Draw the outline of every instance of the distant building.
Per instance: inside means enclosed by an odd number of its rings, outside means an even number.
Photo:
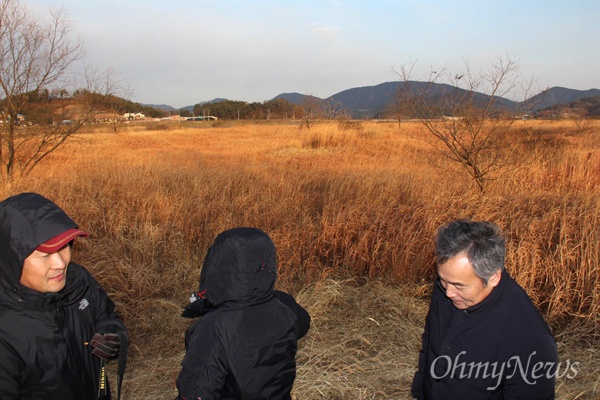
[[[198,116],[196,117],[190,117],[184,118],[188,121],[198,121],[213,120],[215,121],[219,119],[215,116]]]
[[[131,121],[138,120],[143,120],[146,118],[144,114],[140,113],[125,113],[124,115],[124,119]]]
[[[4,112],[0,112],[0,124],[4,124],[8,125],[8,121],[12,118],[9,114],[8,117]],[[25,123],[25,116],[21,114],[17,114],[17,120],[15,125],[21,125]]]

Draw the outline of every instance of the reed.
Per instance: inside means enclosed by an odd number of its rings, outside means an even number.
[[[497,222],[508,237],[507,269],[530,295],[565,345],[560,354],[577,354],[581,342],[596,342],[600,309],[600,230],[600,126],[596,121],[586,130],[561,122],[518,121],[507,135],[520,157],[481,195],[465,174],[440,160],[424,139],[426,132],[415,123],[318,124],[307,130],[290,123],[194,125],[131,125],[114,132],[92,129],[58,151],[29,176],[1,189],[4,196],[23,191],[36,191],[58,202],[92,237],[76,241],[74,260],[88,266],[114,299],[133,336],[128,398],[170,398],[183,349],[183,334],[188,323],[178,317],[190,291],[197,286],[200,267],[209,245],[220,231],[236,226],[256,226],[266,231],[275,241],[279,253],[280,287],[298,295],[316,317],[310,335],[300,349],[296,398],[396,398],[407,395],[405,386],[412,376],[429,285],[434,275],[433,237],[437,228],[452,219],[463,217]],[[580,387],[567,381],[559,386],[567,399]],[[381,332],[393,339],[390,343],[378,342],[373,332]],[[583,384],[598,383],[598,375],[590,371]],[[353,294],[334,307],[338,293]],[[362,382],[343,385],[344,374]],[[379,375],[376,368],[392,368],[389,375]],[[390,336],[393,329],[411,334]],[[365,333],[346,336],[344,329]],[[148,374],[161,378],[150,383]],[[392,300],[399,291],[407,294]]]

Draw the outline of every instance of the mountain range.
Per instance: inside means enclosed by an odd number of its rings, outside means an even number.
[[[344,109],[354,118],[377,118],[397,96],[398,90],[405,82],[397,81],[382,83],[374,86],[358,87],[345,90],[335,94],[325,99],[298,93],[283,93],[276,96],[271,100],[283,99],[293,104],[302,105],[308,101],[332,101]],[[600,89],[579,90],[560,87],[552,87],[520,103],[504,98],[499,99],[496,103],[500,107],[508,109],[517,109],[519,105],[524,103],[531,104],[530,111],[534,112],[557,105],[570,103],[583,98],[600,96]],[[446,84],[430,84],[426,82],[411,82],[412,86],[419,85],[423,86],[429,85],[429,90],[436,92],[446,91],[457,88]],[[155,108],[171,111],[178,110],[170,106],[146,104]],[[221,97],[210,101],[203,101],[196,104],[216,103],[228,100]],[[180,109],[193,111],[194,104]],[[477,94],[483,101],[490,96],[483,94]]]

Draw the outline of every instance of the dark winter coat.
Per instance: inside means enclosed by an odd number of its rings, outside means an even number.
[[[422,339],[422,350],[419,356],[419,367],[412,384],[412,395],[419,399],[481,400],[488,399],[521,399],[525,400],[554,399],[554,380],[557,364],[557,350],[553,336],[543,318],[524,291],[504,270],[500,282],[482,302],[466,310],[456,309],[444,293],[439,284],[435,285]]]
[[[85,268],[74,263],[69,263],[65,288],[57,293],[41,293],[22,286],[19,282],[24,260],[38,245],[76,225],[64,212],[53,203],[38,195],[29,193],[12,197],[0,203],[0,399],[21,400],[91,400],[97,398],[100,368],[100,359],[91,354],[92,349],[87,344],[96,332],[125,332],[125,328],[115,312],[113,303],[99,285]]]
[[[183,315],[191,317],[204,316],[186,332],[186,352],[177,381],[180,399],[227,399],[246,400],[289,399],[296,372],[295,358],[298,340],[309,330],[310,316],[290,295],[272,290],[277,276],[276,254],[274,244],[264,232],[253,228],[237,228],[220,233],[211,247],[202,268],[198,295],[199,299],[188,306]]]

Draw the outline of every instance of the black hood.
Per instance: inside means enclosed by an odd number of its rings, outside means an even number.
[[[39,245],[71,228],[77,228],[77,224],[61,209],[53,202],[36,193],[23,193],[8,198],[0,203],[0,275],[12,288],[19,283],[24,261]]]
[[[225,304],[234,307],[242,307],[261,303],[273,298],[273,290],[277,277],[276,249],[268,235],[259,229],[242,227],[228,230],[218,235],[208,252],[201,271],[199,289],[199,299],[187,307],[184,316],[192,317],[201,315],[210,309]]]

